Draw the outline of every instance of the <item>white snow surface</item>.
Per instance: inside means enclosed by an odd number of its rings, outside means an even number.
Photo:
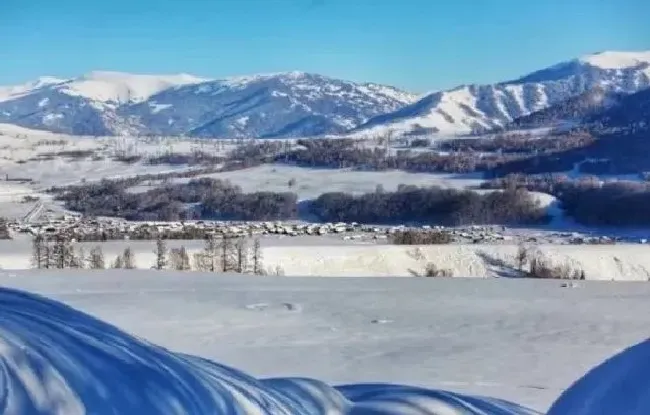
[[[132,103],[145,101],[150,97],[169,88],[209,81],[210,80],[186,74],[166,75],[148,75],[106,71],[94,71],[59,87],[60,91],[69,95],[85,97],[97,102]]]
[[[390,114],[381,115],[380,121],[370,120],[369,124],[360,126],[353,135],[376,134],[381,135],[391,131],[398,133],[412,132],[422,128],[437,130],[433,135],[460,135],[484,128],[488,129],[505,125],[514,119],[542,109],[577,95],[595,87],[600,87],[608,91],[631,93],[647,88],[650,84],[650,51],[627,52],[621,51],[607,51],[585,56],[551,66],[544,70],[552,73],[549,79],[540,78],[524,83],[513,81],[489,85],[464,85],[445,91],[433,91],[422,96],[420,100]],[[559,79],[554,78],[554,71],[568,68],[575,66],[562,75]],[[571,91],[579,78],[584,87]],[[591,72],[595,68],[598,74],[594,77]]]
[[[354,194],[374,192],[379,184],[387,191],[396,191],[399,184],[405,184],[421,186],[439,186],[445,188],[461,189],[470,186],[477,186],[483,182],[482,174],[412,173],[398,170],[378,171],[360,171],[352,169],[332,169],[306,168],[280,164],[266,164],[252,168],[216,173],[199,176],[229,181],[241,187],[244,192],[268,191],[281,192],[291,191],[298,195],[299,200],[313,199],[326,192],[344,192]],[[131,189],[135,191],[148,191],[152,186],[140,185]],[[177,179],[172,182],[181,183],[190,179]],[[296,184],[290,188],[287,183],[293,179]],[[154,187],[160,184],[152,183]]]
[[[608,414],[625,415],[640,415],[650,412],[650,398],[648,380],[650,349],[650,340],[646,340],[616,355],[590,371],[563,394],[553,405],[547,415],[561,415],[565,414],[580,415],[604,415]]]
[[[398,246],[366,238],[345,241],[339,236],[331,236],[267,237],[261,238],[264,269],[273,274],[279,268],[286,277],[411,277],[423,274],[428,264],[432,263],[442,269],[449,269],[454,277],[486,278],[517,276],[515,259],[519,246],[513,242],[500,244],[462,244],[426,246]],[[541,244],[528,247],[552,266],[567,266],[575,270],[583,270],[586,280],[649,281],[650,277],[650,258],[647,245],[637,244],[595,245],[575,245]],[[155,264],[155,241],[133,241],[86,242],[75,244],[75,249],[83,248],[86,253],[98,245],[105,254],[107,262],[111,262],[128,247],[135,253],[135,267],[146,270]],[[0,268],[11,270],[23,270],[31,268],[31,239],[17,234],[15,240],[0,240]],[[204,240],[170,240],[169,248],[185,247],[191,257],[203,249]],[[23,216],[29,210],[25,206]]]
[[[50,85],[66,82],[66,80],[48,76],[43,76],[33,81],[25,83],[25,84],[9,86],[0,86],[0,102],[18,98],[28,94],[40,88]]]
[[[584,56],[578,59],[582,62],[604,69],[622,69],[634,67],[645,64],[650,64],[650,51],[633,52],[629,51],[606,51]]]
[[[354,278],[346,279],[233,276],[149,271],[57,271],[0,272],[2,315],[0,322],[1,401],[3,414],[107,414],[120,413],[165,414],[350,414],[487,415],[540,414],[503,400],[515,401],[543,412],[577,378],[604,359],[645,338],[650,317],[650,284],[581,282],[575,289],[563,288],[558,281],[438,279]],[[609,387],[625,377],[628,367],[615,362],[609,365],[616,378],[599,377],[600,388],[567,391],[563,399],[572,396],[586,404],[607,394]],[[643,414],[648,411],[601,411],[602,407],[566,413],[557,403],[550,415]],[[636,396],[645,385],[643,378],[634,385],[627,383],[624,396]],[[647,353],[639,352],[634,361],[647,361]]]

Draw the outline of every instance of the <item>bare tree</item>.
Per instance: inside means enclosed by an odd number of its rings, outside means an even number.
[[[53,268],[54,262],[53,248],[51,245],[49,240],[45,239],[45,242],[43,248],[43,268],[48,269]]]
[[[253,243],[252,256],[253,273],[256,275],[263,275],[264,271],[262,263],[263,258],[262,257],[261,244],[259,238],[255,238]]]
[[[118,254],[114,260],[112,264],[112,268],[116,269],[120,269],[124,268],[124,260],[122,256]]]
[[[50,259],[53,263],[53,267],[58,269],[62,269],[69,268],[71,264],[74,260],[74,251],[70,243],[64,235],[58,235],[55,240],[54,244],[52,248],[52,255]]]
[[[3,217],[0,217],[0,239],[12,239],[11,236],[7,219]]]
[[[44,237],[40,233],[33,238],[32,245],[32,267],[39,269],[46,268],[46,242]]]
[[[248,263],[248,257],[249,255],[247,243],[247,239],[243,237],[240,237],[235,244],[236,258],[236,272],[240,273],[244,273],[247,271]]]
[[[90,269],[105,269],[105,262],[103,253],[100,246],[96,246],[90,251],[89,264]]]
[[[86,257],[85,250],[81,246],[75,255],[74,251],[72,251],[72,256],[71,256],[69,265],[71,269],[72,268],[82,269],[86,268]]]
[[[220,248],[221,254],[221,266],[222,272],[228,272],[234,270],[233,257],[233,250],[234,246],[233,241],[233,237],[229,235],[224,234],[223,237]]]
[[[518,250],[515,258],[518,270],[523,271],[524,266],[525,266],[529,259],[530,254],[528,248],[522,244],[518,245]]]
[[[180,248],[173,248],[170,253],[170,257],[171,267],[176,270],[181,271],[187,271],[191,270],[191,265],[189,256],[185,247],[181,246]]]
[[[218,258],[219,260],[219,246],[214,235],[208,235],[205,241],[205,245],[203,251],[195,254],[194,257],[195,266],[197,270],[207,272],[217,272],[219,269]]]
[[[165,269],[168,263],[167,256],[167,247],[166,243],[163,239],[159,237],[156,242],[156,248],[154,252],[156,255],[156,262],[154,266],[155,269],[160,270]]]
[[[135,260],[135,256],[131,248],[127,247],[124,251],[122,255],[123,263],[123,267],[126,269],[133,269],[137,268],[136,265]]]

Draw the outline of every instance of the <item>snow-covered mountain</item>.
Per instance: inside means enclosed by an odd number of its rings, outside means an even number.
[[[439,91],[424,96],[416,102],[389,114],[384,114],[374,118],[355,130],[362,132],[381,132],[389,129],[400,132],[416,132],[467,133],[504,126],[513,120],[564,101],[597,87],[602,88],[605,92],[632,93],[650,86],[650,52],[613,52],[609,51],[594,54],[558,64],[511,81],[489,85],[465,85],[446,91]]]
[[[37,80],[20,85],[10,86],[0,86],[0,102],[7,101],[19,98],[32,92],[44,87],[65,82],[65,80],[47,76],[45,76],[37,79]]]
[[[604,90],[602,87],[596,87],[578,95],[573,96],[566,100],[552,105],[543,109],[515,119],[511,122],[504,126],[503,130],[516,130],[549,127],[555,128],[560,127],[566,127],[570,128],[587,122],[589,118],[617,105],[625,98],[631,95]]]
[[[124,134],[147,135],[190,135],[204,137],[255,137],[302,136],[343,133],[380,114],[393,111],[416,100],[416,96],[391,87],[374,84],[359,84],[301,72],[294,72],[231,78],[223,80],[209,80],[184,74],[167,76],[137,75],[113,72],[94,72],[76,79],[43,81],[19,87],[0,88],[0,122],[16,124],[25,127],[69,134],[90,135],[119,135]]]
[[[137,75],[113,72],[94,72],[78,78],[66,80],[47,77],[25,85],[0,88],[0,122],[61,133],[85,135],[187,135],[219,138],[309,136],[355,133],[366,135],[392,130],[403,133],[440,133],[463,134],[503,127],[517,119],[567,101],[598,87],[606,93],[629,94],[650,86],[650,52],[601,52],[558,64],[510,81],[488,85],[465,85],[446,91],[439,91],[419,97],[392,87],[368,83],[361,84],[309,73],[295,72],[238,77],[218,80],[199,78],[189,75]]]
[[[633,94],[622,97],[616,104],[606,108],[599,113],[593,114],[585,119],[585,123],[593,125],[600,128],[609,129],[623,130],[631,132],[650,131],[650,87]]]

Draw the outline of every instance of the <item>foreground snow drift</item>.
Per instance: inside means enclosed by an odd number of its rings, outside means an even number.
[[[560,397],[552,407],[547,415],[607,415],[611,414],[622,415],[642,415],[650,412],[650,388],[649,375],[650,339],[630,348],[606,361],[592,370],[579,380]]]
[[[290,378],[258,380],[239,371],[198,357],[173,353],[126,334],[114,327],[60,303],[38,296],[10,289],[0,289],[2,316],[0,320],[0,412],[4,414],[143,414],[309,414],[486,414],[503,415],[537,413],[504,401],[396,385],[370,384],[349,385],[334,388],[315,380]]]

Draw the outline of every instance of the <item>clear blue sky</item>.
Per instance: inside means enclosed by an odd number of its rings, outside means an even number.
[[[304,70],[347,79],[392,84],[418,93],[462,84],[506,80],[566,59],[601,50],[650,50],[650,0],[0,0],[0,85],[23,82],[42,75],[73,77],[92,70],[111,70],[144,73],[169,73],[186,72],[209,77],[293,70]]]

